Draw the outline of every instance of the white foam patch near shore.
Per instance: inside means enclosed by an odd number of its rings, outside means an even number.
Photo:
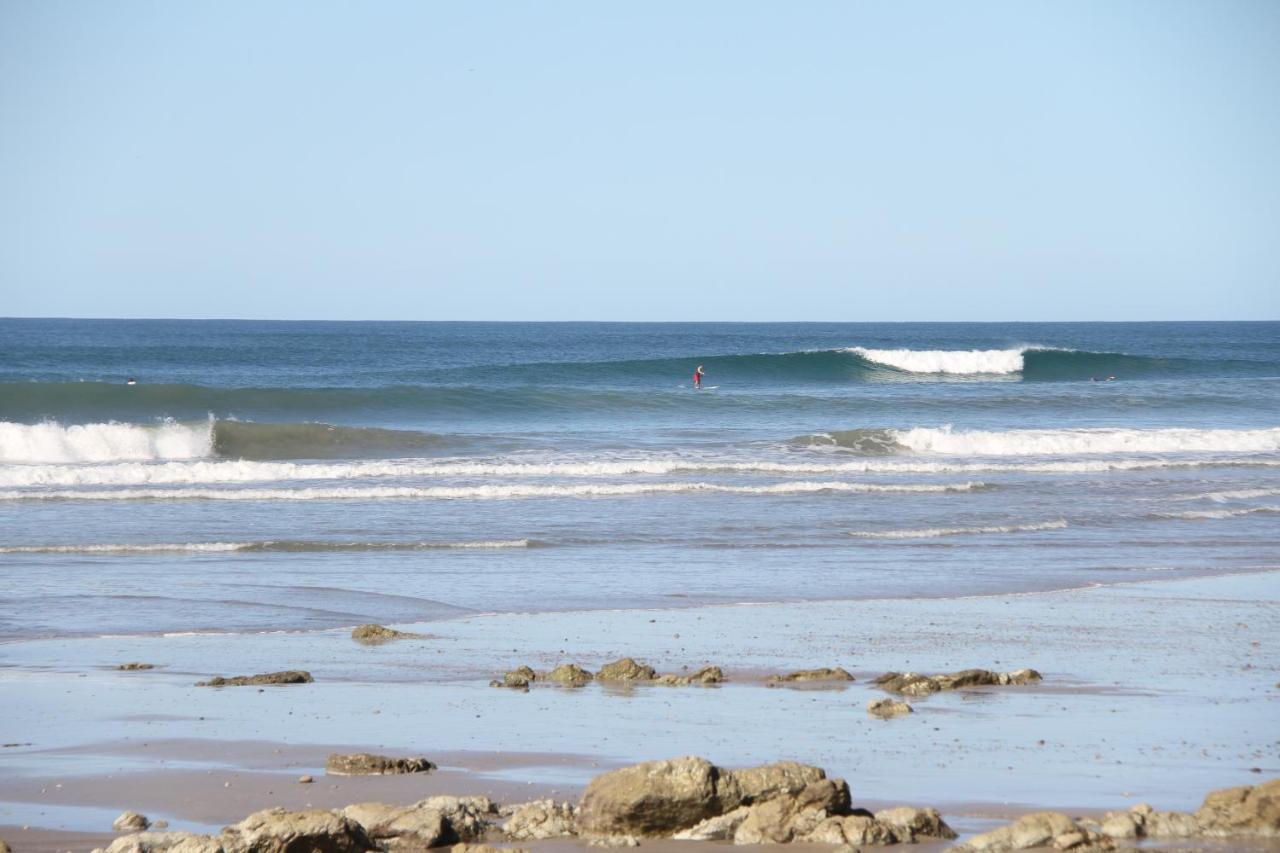
[[[102,423],[65,426],[57,423],[23,424],[0,421],[0,463],[86,463],[120,461],[147,461],[203,458],[213,454],[212,425],[186,425],[174,422],[145,425],[117,423]]]
[[[457,500],[503,500],[533,498],[573,498],[618,497],[661,493],[678,494],[715,493],[719,494],[772,495],[835,493],[934,493],[967,492],[986,488],[983,482],[940,484],[882,484],[832,481],[783,483],[757,486],[733,486],[709,483],[693,483],[509,485],[419,487],[349,487],[281,489],[124,489],[105,491],[80,490],[0,492],[0,501],[45,500],[163,500],[167,499],[265,501],[416,499]]]
[[[1280,428],[1235,430],[1227,429],[1057,429],[990,431],[958,431],[948,427],[922,428],[890,430],[893,440],[903,447],[918,453],[981,456],[1042,456],[1129,453],[1228,452],[1280,452]]]
[[[856,538],[879,539],[909,539],[938,538],[954,536],[1015,533],[1065,529],[1068,525],[1064,518],[1057,521],[1019,525],[935,528],[908,530],[874,531],[852,531],[848,535]]]
[[[872,362],[908,372],[925,374],[982,375],[1001,375],[1021,372],[1024,365],[1024,353],[1028,348],[993,350],[938,350],[874,349],[854,347],[846,350]]]
[[[1221,503],[1237,500],[1247,500],[1280,495],[1280,488],[1257,488],[1253,489],[1230,490],[1204,493],[1187,497],[1186,500],[1209,500]]]
[[[672,457],[654,459],[547,462],[531,463],[511,461],[437,462],[420,460],[311,463],[216,460],[36,465],[17,465],[0,468],[0,488],[44,487],[182,485],[303,481],[414,478],[591,478],[721,473],[750,475],[843,476],[868,474],[927,475],[1000,473],[1069,474],[1173,468],[1252,466],[1280,467],[1280,461],[1227,459],[1211,460],[1143,459],[985,462],[935,461],[888,459],[846,461],[793,462],[692,460]]]

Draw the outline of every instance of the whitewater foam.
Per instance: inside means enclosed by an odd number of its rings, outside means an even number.
[[[66,426],[53,422],[30,424],[0,422],[0,463],[78,463],[191,459],[213,455],[212,423],[196,426],[167,421],[154,425],[129,424],[116,422]]]
[[[185,543],[100,544],[0,547],[0,554],[123,554],[166,553],[285,552],[320,551],[409,550],[501,549],[533,547],[532,539],[458,542],[377,542],[343,542],[288,540],[273,540],[231,543],[225,542]]]
[[[873,539],[908,539],[937,538],[953,536],[1013,533],[1065,529],[1068,525],[1064,518],[1055,521],[1020,525],[965,527],[933,528],[910,530],[871,531],[857,531],[848,533],[850,537]]]
[[[1024,366],[1024,354],[1029,348],[997,350],[954,350],[871,349],[860,347],[854,347],[846,350],[868,361],[912,373],[966,375],[1000,375],[1020,373]]]
[[[1154,514],[1158,518],[1197,520],[1211,520],[1232,518],[1258,514],[1273,514],[1280,513],[1280,506],[1261,506],[1233,509],[1211,510],[1162,513]]]
[[[995,431],[955,431],[951,427],[921,428],[890,431],[893,441],[904,448],[917,453],[948,455],[999,456],[1033,455],[1038,456],[1106,454],[1113,453],[1244,452],[1280,452],[1280,428],[1235,430],[1227,429],[1050,429]]]
[[[1280,495],[1280,488],[1259,488],[1257,489],[1247,489],[1211,492],[1188,496],[1185,500],[1209,500],[1221,503],[1237,500],[1245,500]]]
[[[987,488],[983,482],[940,484],[897,484],[834,482],[782,483],[757,486],[736,486],[708,483],[578,484],[539,485],[535,484],[426,487],[316,487],[292,489],[211,489],[203,488],[25,491],[0,491],[0,501],[47,500],[197,500],[266,501],[417,499],[456,500],[499,500],[564,497],[569,498],[613,497],[665,493],[694,494],[701,493],[772,495],[834,493],[939,493],[966,492]]]

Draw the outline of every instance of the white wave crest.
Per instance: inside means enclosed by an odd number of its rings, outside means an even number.
[[[98,544],[0,547],[0,554],[134,554],[157,553],[216,553],[241,551],[370,550],[498,549],[531,547],[531,539],[457,542],[377,542],[275,541],[227,543],[223,542],[188,543]]]
[[[950,455],[999,456],[1035,455],[1040,456],[1123,453],[1201,452],[1280,452],[1280,428],[1235,430],[1229,429],[1061,429],[993,431],[955,431],[949,427],[890,430],[895,443],[918,453]]]
[[[0,487],[42,487],[182,485],[411,478],[564,478],[585,479],[688,474],[756,474],[786,476],[851,476],[867,474],[930,475],[999,473],[1070,474],[1171,468],[1251,465],[1280,467],[1280,461],[1121,459],[1057,461],[966,462],[881,459],[846,461],[786,462],[685,459],[670,457],[632,460],[586,460],[555,462],[387,460],[325,463],[268,462],[225,460],[108,463],[83,465],[20,465],[0,467]]]
[[[856,347],[845,350],[870,361],[913,373],[971,375],[1011,374],[1021,372],[1024,365],[1024,354],[1027,348],[1000,350],[946,350],[872,349]]]
[[[1174,519],[1199,520],[1209,520],[1233,518],[1257,514],[1273,514],[1280,513],[1280,506],[1260,506],[1234,509],[1211,510],[1165,513],[1158,513],[1155,517]]]
[[[1247,489],[1211,492],[1188,496],[1186,500],[1209,500],[1221,503],[1237,500],[1246,500],[1264,497],[1271,497],[1280,495],[1280,488],[1256,488],[1254,489]]]
[[[125,461],[147,461],[203,458],[213,454],[212,425],[187,425],[171,422],[149,425],[106,423],[65,426],[57,423],[23,424],[0,421],[0,463],[83,463]]]
[[[411,499],[464,500],[498,500],[565,497],[570,498],[614,497],[663,493],[695,494],[702,493],[773,495],[832,493],[934,493],[967,492],[986,488],[983,482],[940,484],[889,484],[837,482],[799,482],[752,486],[734,486],[710,483],[570,484],[543,485],[535,484],[426,487],[319,487],[292,489],[213,489],[199,488],[35,491],[0,491],[0,501],[41,500],[150,500],[160,499],[266,501]]]
[[[999,534],[1064,529],[1069,525],[1063,518],[1055,521],[1020,525],[941,528],[918,529],[914,530],[864,531],[851,532],[847,535],[857,538],[880,539],[909,539],[936,538],[965,535]]]

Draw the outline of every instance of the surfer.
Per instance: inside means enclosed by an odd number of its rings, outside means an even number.
[[[703,365],[699,364],[696,369],[693,375],[693,385],[695,389],[701,389],[701,381],[705,373]]]
[[[135,378],[131,377],[127,379],[127,383],[126,384],[131,386],[137,384],[137,382]]]

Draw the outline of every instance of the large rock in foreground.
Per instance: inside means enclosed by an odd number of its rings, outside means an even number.
[[[362,754],[329,754],[326,763],[326,774],[342,776],[369,775],[387,775],[417,773],[424,773],[436,769],[435,765],[424,757],[400,758],[361,753]]]
[[[880,676],[873,681],[874,685],[888,691],[910,696],[926,696],[936,692],[972,687],[992,686],[1023,685],[1043,680],[1041,674],[1033,669],[1023,669],[1007,673],[999,673],[988,670],[972,669],[949,674],[927,675],[911,672],[905,673],[891,672]]]
[[[251,676],[238,676],[230,678],[216,677],[206,682],[197,682],[195,686],[223,687],[232,686],[276,685],[289,684],[312,683],[314,680],[309,672],[296,670],[259,674]]]
[[[723,779],[721,771],[705,759],[689,756],[676,759],[648,762],[603,774],[589,784],[580,802],[577,819],[579,831],[585,835],[608,836],[666,836],[737,806],[741,798],[736,785]]]
[[[1209,794],[1194,817],[1206,834],[1217,836],[1247,835],[1269,837],[1280,837],[1280,778],[1257,786],[1245,786],[1220,790]]]
[[[375,848],[373,843],[359,824],[337,813],[319,810],[291,812],[278,808],[256,812],[239,823],[226,827],[218,838],[225,853],[297,853],[304,850],[310,853],[361,853]]]

